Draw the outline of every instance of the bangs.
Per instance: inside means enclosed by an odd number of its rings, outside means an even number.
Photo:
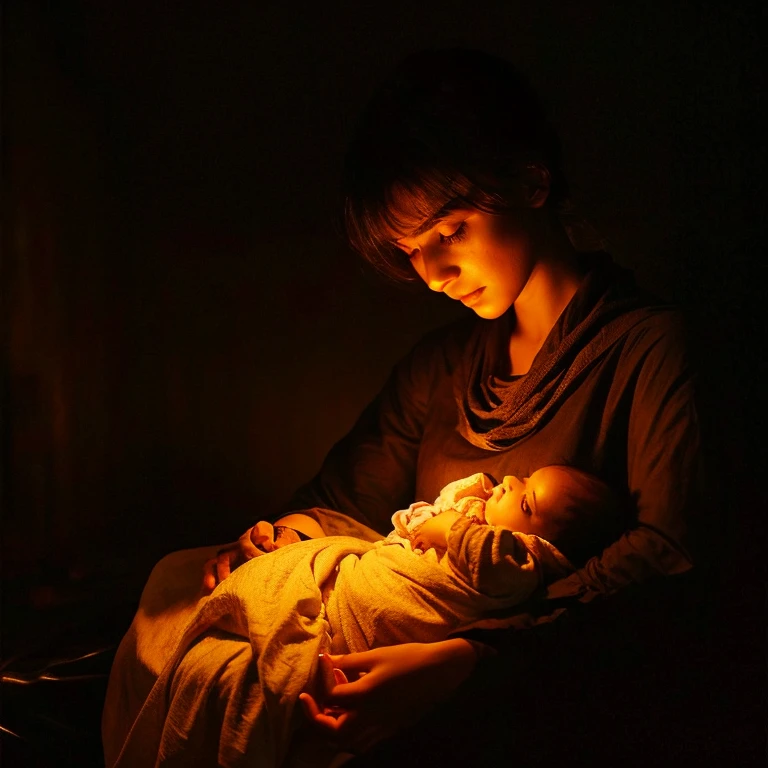
[[[556,203],[567,191],[561,171],[559,144],[532,89],[508,63],[477,51],[450,49],[418,53],[406,59],[379,88],[363,111],[344,158],[345,222],[349,244],[382,274],[399,281],[413,282],[418,279],[406,255],[393,244],[398,238],[416,233],[455,208],[474,208],[494,214],[511,208],[506,202],[516,199],[522,171],[528,163],[540,163],[548,169],[552,181],[548,202]]]
[[[399,282],[416,282],[418,278],[406,254],[394,244],[399,238],[427,231],[452,211],[463,208],[475,208],[490,213],[498,212],[506,207],[501,195],[487,194],[462,173],[452,170],[439,171],[431,169],[427,171],[416,171],[394,180],[369,187],[368,194],[359,189],[357,194],[348,194],[345,205],[345,222],[347,236],[351,246],[384,276]]]

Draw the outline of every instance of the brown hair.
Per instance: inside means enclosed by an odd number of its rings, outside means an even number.
[[[552,180],[547,205],[557,205],[565,201],[569,192],[563,171],[560,143],[537,97],[523,77],[507,61],[473,50],[450,49],[420,52],[406,59],[380,88],[364,112],[347,153],[345,165],[345,220],[348,240],[372,265],[392,279],[411,281],[417,278],[407,259],[391,242],[425,221],[434,220],[455,208],[475,208],[491,214],[511,209],[511,185],[518,181],[526,165],[537,164],[546,167]]]

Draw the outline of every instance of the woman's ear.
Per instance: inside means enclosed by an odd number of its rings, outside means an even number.
[[[525,200],[528,207],[535,208],[540,208],[547,202],[551,187],[551,175],[548,169],[544,165],[533,163],[525,165],[522,176],[524,188]]]

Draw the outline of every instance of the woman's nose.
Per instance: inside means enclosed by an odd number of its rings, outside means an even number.
[[[460,271],[458,266],[447,264],[438,257],[425,253],[423,249],[419,249],[413,254],[411,261],[417,273],[430,289],[437,292],[443,292],[450,283],[459,275]]]

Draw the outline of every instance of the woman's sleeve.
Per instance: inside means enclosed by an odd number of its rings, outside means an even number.
[[[512,604],[523,602],[548,581],[571,570],[565,558],[546,542],[537,537],[514,532],[494,526],[473,524],[468,518],[461,518],[452,525],[447,537],[447,548],[444,563],[475,591],[491,597],[507,600]]]
[[[597,596],[611,594],[629,585],[644,582],[654,577],[681,574],[689,570],[701,553],[700,534],[706,529],[709,509],[702,492],[702,477],[699,422],[695,402],[695,380],[687,358],[681,324],[656,331],[655,339],[647,340],[635,382],[628,428],[628,489],[637,511],[636,524],[600,555],[592,559],[570,576],[552,584],[548,592],[550,598],[577,598],[581,602],[588,602]]]
[[[395,510],[407,507],[414,497],[417,459],[435,370],[441,354],[440,345],[433,335],[420,343],[395,367],[382,391],[364,411],[350,432],[331,449],[317,475],[297,491],[283,509],[282,513],[302,511],[313,516],[323,517],[315,508],[325,508],[338,511],[382,533],[391,530],[391,516]]]
[[[475,685],[480,689],[530,673],[534,676],[551,667],[553,659],[562,659],[561,674],[568,674],[569,666],[590,659],[590,664],[599,664],[605,654],[654,654],[655,643],[667,644],[677,637],[681,646],[690,639],[688,621],[707,591],[709,541],[713,526],[712,505],[703,490],[699,418],[696,411],[695,379],[687,358],[681,325],[657,329],[653,338],[644,338],[640,362],[636,355],[628,433],[628,487],[637,507],[636,523],[615,542],[569,575],[549,584],[544,601],[535,597],[508,619],[508,630],[475,631],[470,637],[496,650],[499,655],[480,664]]]

